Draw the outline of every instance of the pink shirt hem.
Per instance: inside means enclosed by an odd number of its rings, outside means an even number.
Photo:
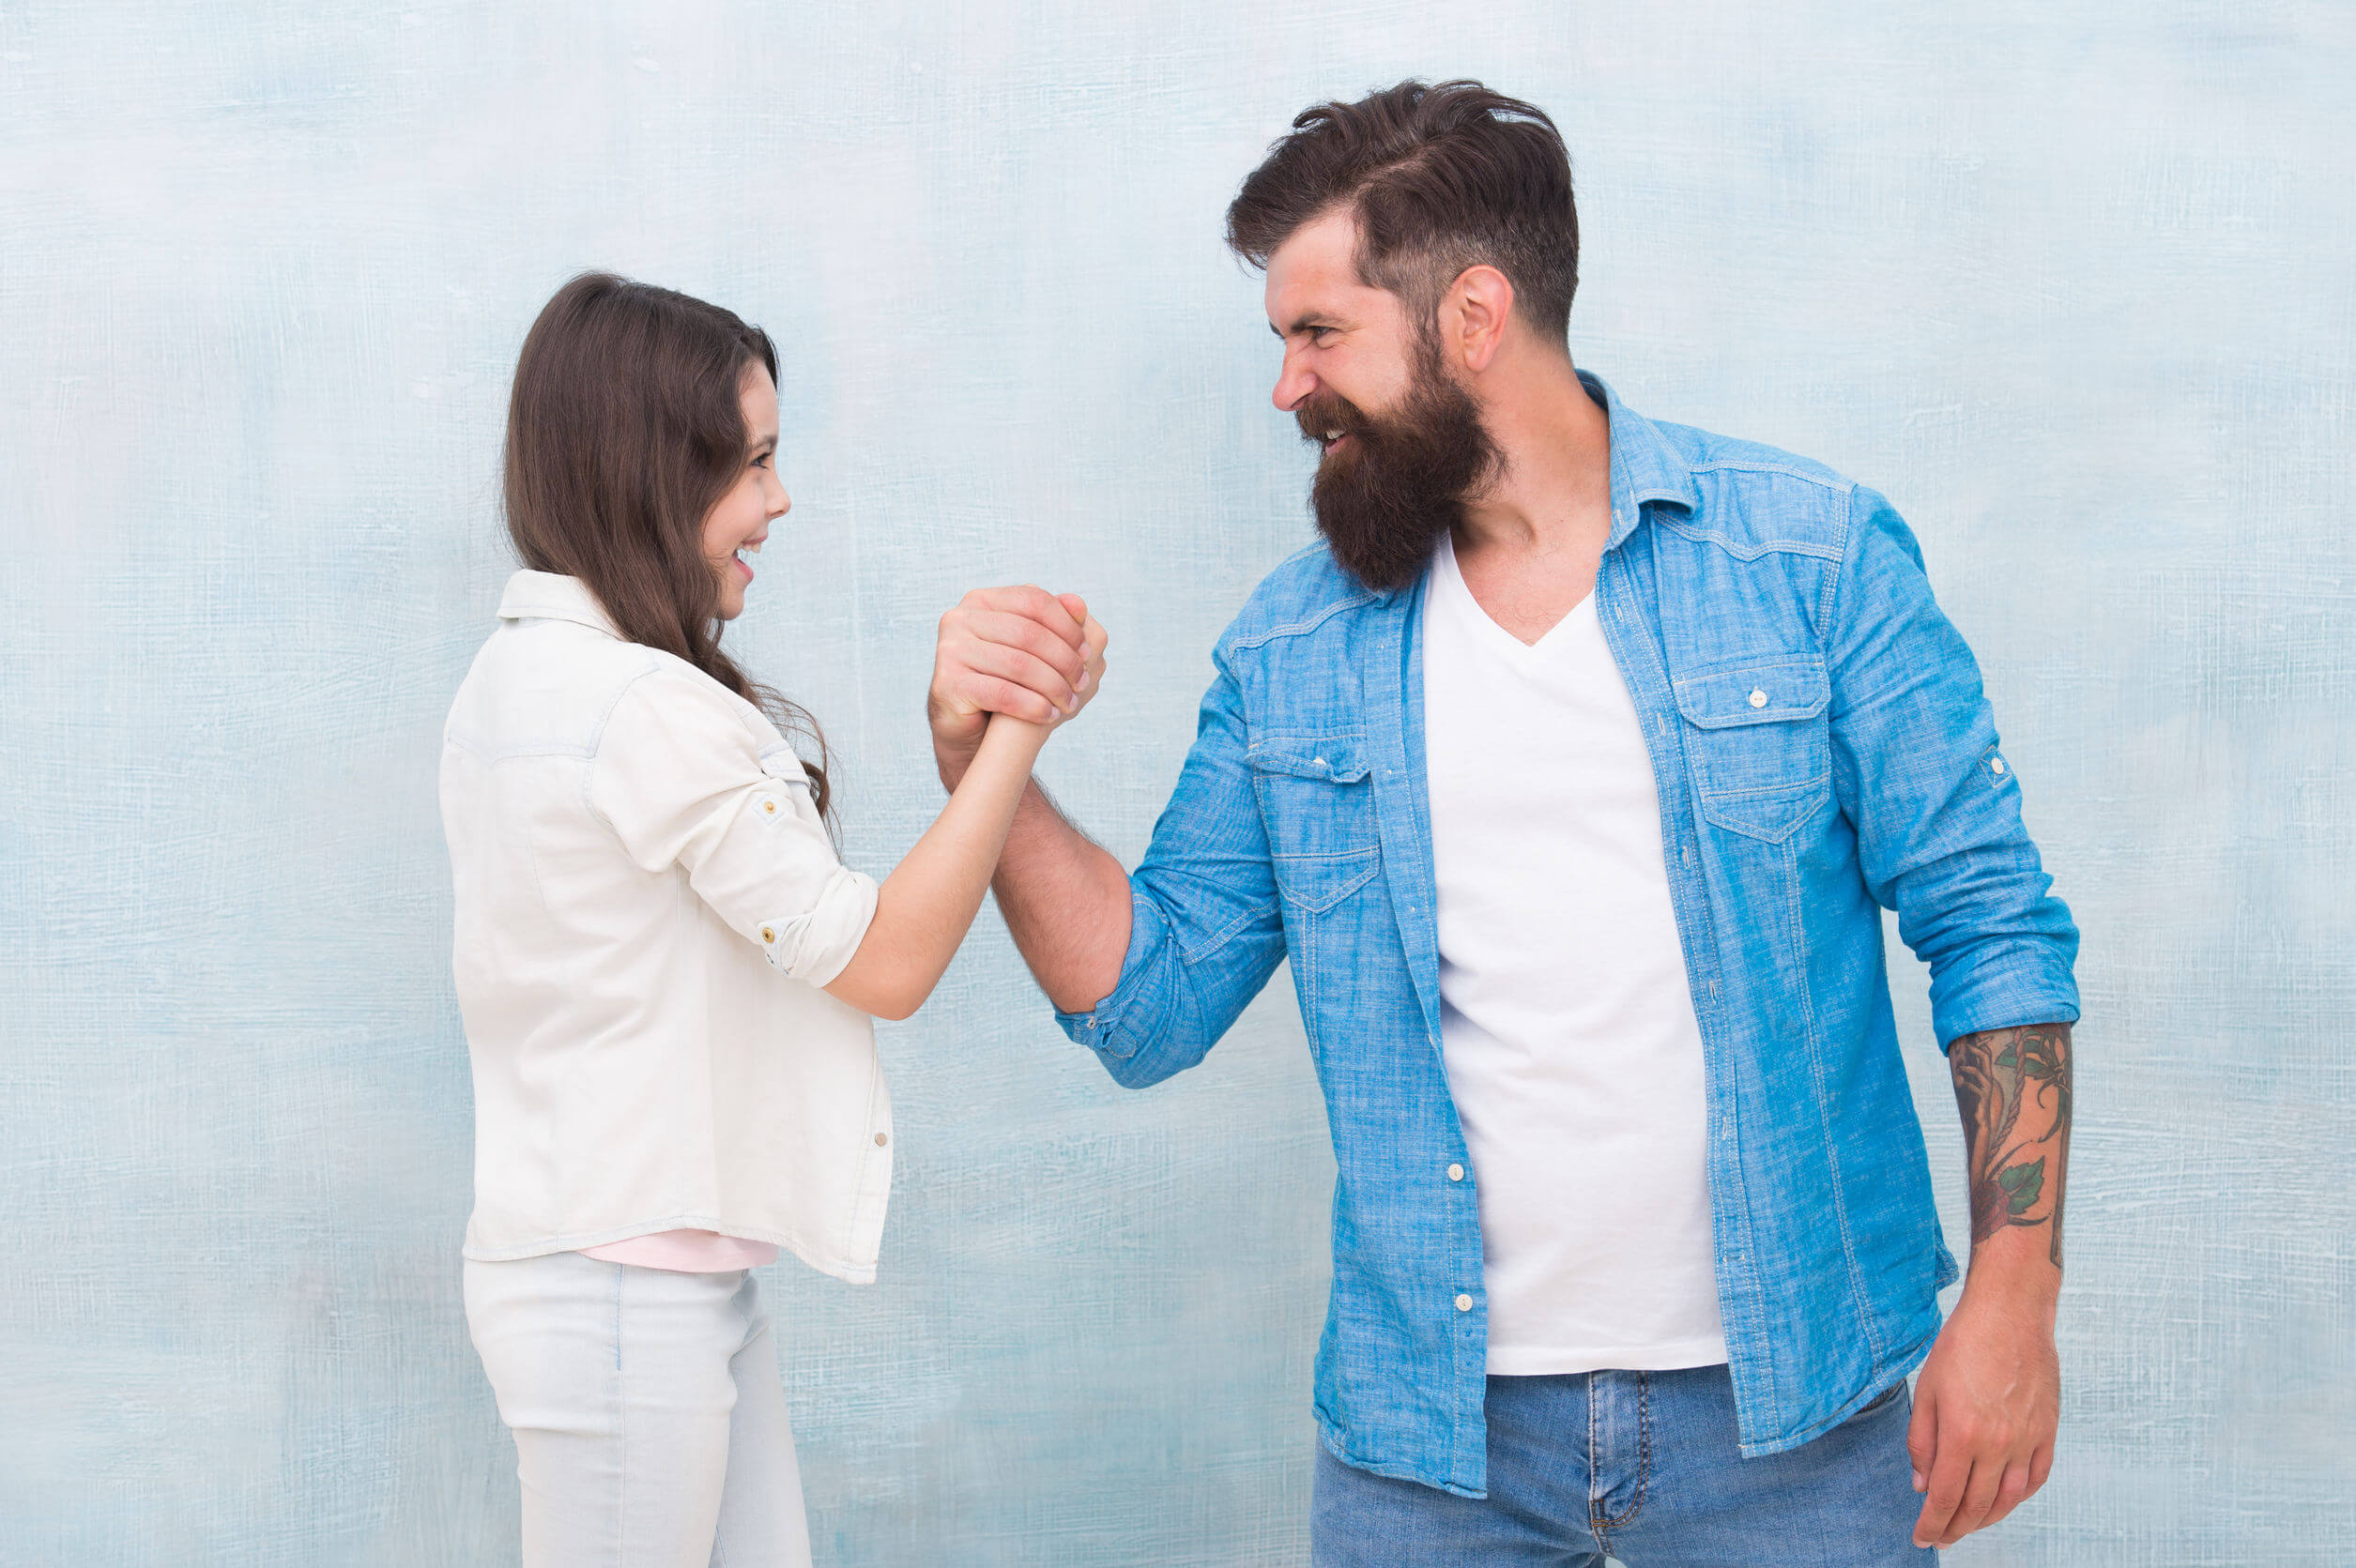
[[[776,1244],[723,1235],[708,1230],[686,1228],[650,1233],[582,1250],[583,1255],[600,1260],[681,1272],[727,1272],[764,1266],[775,1261],[779,1255]]]

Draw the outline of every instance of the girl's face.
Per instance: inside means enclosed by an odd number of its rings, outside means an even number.
[[[757,555],[767,537],[769,523],[789,510],[790,502],[773,469],[778,433],[777,395],[770,376],[761,365],[749,365],[742,380],[742,410],[749,440],[738,480],[705,517],[701,532],[701,548],[721,581],[719,617],[731,621],[743,611],[745,589],[756,574],[748,557]]]

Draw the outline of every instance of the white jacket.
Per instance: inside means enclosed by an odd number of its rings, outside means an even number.
[[[488,1262],[583,1248],[653,1231],[690,1227],[777,1243],[829,1275],[872,1281],[891,1179],[890,1112],[868,1017],[819,990],[848,965],[875,913],[877,884],[839,863],[812,804],[806,774],[786,740],[757,708],[676,656],[622,640],[581,581],[524,571],[509,581],[495,631],[460,688],[445,730],[439,791],[455,892],[454,967],[476,1088],[476,1199],[464,1255]]]

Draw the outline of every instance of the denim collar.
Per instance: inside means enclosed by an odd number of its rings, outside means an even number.
[[[1584,370],[1577,373],[1587,392],[1606,409],[1610,429],[1612,529],[1604,550],[1608,554],[1621,544],[1638,525],[1645,502],[1668,502],[1691,511],[1698,510],[1700,499],[1688,462],[1680,456],[1652,421],[1626,407],[1604,381]]]
[[[1607,556],[1624,542],[1642,519],[1642,507],[1648,502],[1668,502],[1691,512],[1699,510],[1700,496],[1689,464],[1652,421],[1626,407],[1602,379],[1583,370],[1575,373],[1592,398],[1605,408],[1610,426],[1612,528],[1603,552]],[[1397,602],[1407,590],[1396,589],[1371,596],[1385,604]]]

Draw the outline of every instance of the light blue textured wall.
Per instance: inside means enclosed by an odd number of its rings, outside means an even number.
[[[1306,455],[1263,401],[1274,365],[1256,287],[1217,244],[1224,199],[1296,108],[1412,74],[1476,74],[1551,108],[1575,152],[1588,246],[1573,349],[1643,410],[1798,448],[1882,487],[1917,524],[1947,605],[1980,650],[2033,820],[2087,934],[2061,1458],[2049,1492],[1957,1563],[2339,1562],[2356,1486],[2352,700],[2356,702],[2356,10],[2326,0],[2044,5],[1367,3],[1272,9],[1256,0],[613,6],[4,4],[0,45],[0,1559],[8,1564],[432,1564],[512,1559],[513,1462],[462,1328],[455,1248],[468,1200],[468,1084],[446,965],[447,873],[432,795],[437,726],[506,571],[493,501],[505,377],[534,309],[570,271],[602,264],[727,302],[778,336],[792,519],[739,634],[755,666],[815,708],[842,749],[852,858],[880,872],[935,809],[920,709],[934,617],[970,585],[1031,577],[1088,593],[1119,639],[1110,688],[1045,769],[1082,822],[1134,857],[1174,775],[1215,636],[1260,573],[1306,539]],[[840,1564],[1255,1564],[1302,1561],[1330,1155],[1283,982],[1199,1072],[1132,1096],[1061,1039],[988,917],[934,1004],[883,1039],[905,1140],[881,1285],[864,1291],[773,1270],[821,1562]],[[1959,1142],[1912,967],[1900,964],[1902,1012],[1955,1230]]]

